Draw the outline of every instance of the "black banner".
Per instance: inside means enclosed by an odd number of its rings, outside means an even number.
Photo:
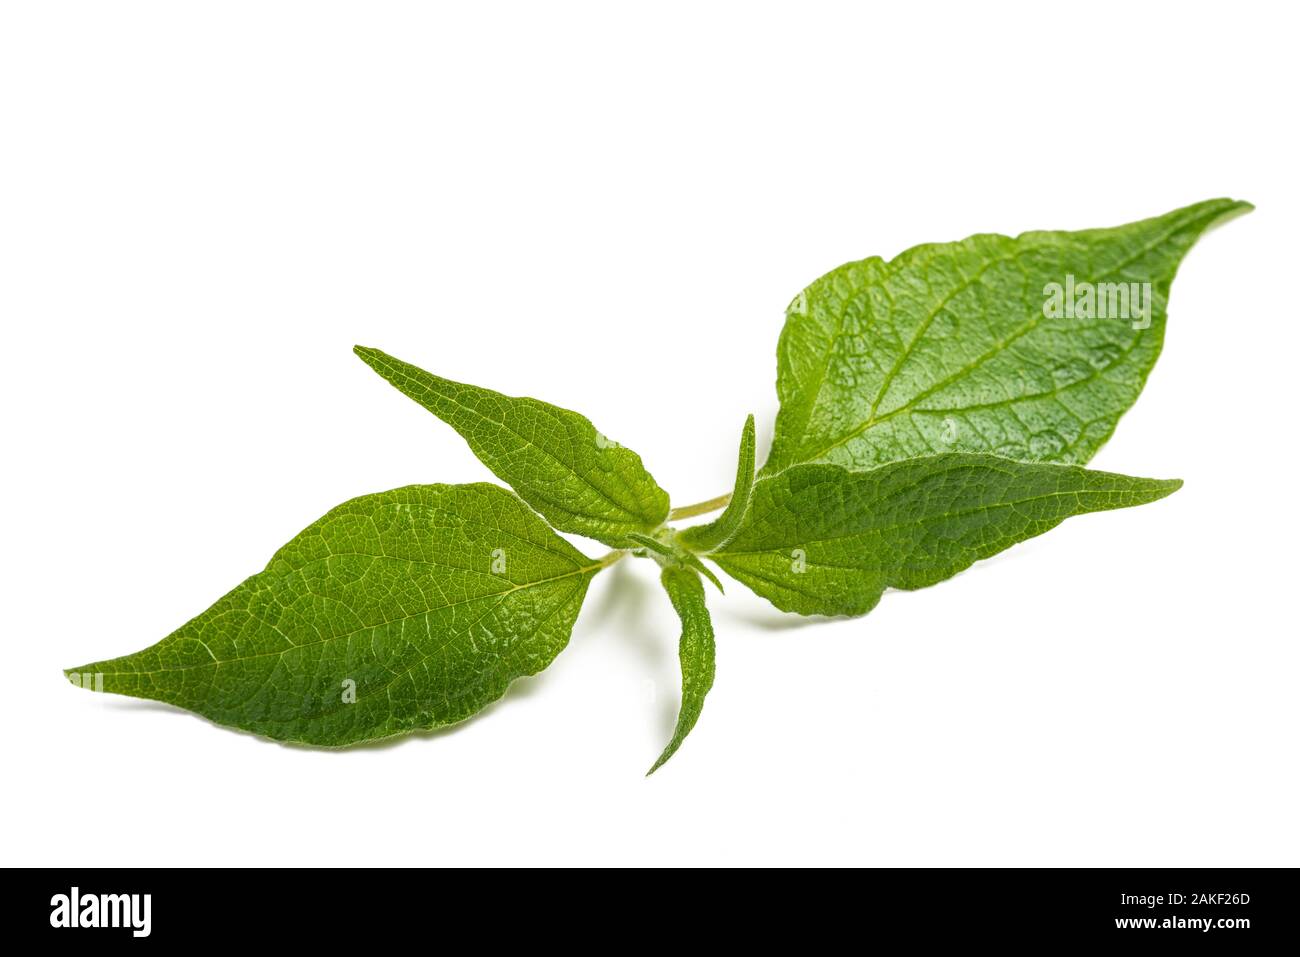
[[[1254,944],[1287,945],[1297,934],[1295,870],[865,870],[810,881],[806,875],[758,875],[729,875],[725,891],[715,893],[716,877],[688,905],[680,877],[655,892],[654,878],[602,880],[590,888],[577,872],[558,883],[552,878],[412,870],[49,870],[9,871],[5,927],[57,942],[139,948],[157,943],[200,943],[206,948],[234,947],[269,936],[303,945],[356,946],[400,942],[436,929],[488,927],[552,935],[567,925],[617,921],[649,930],[672,903],[709,916],[709,923],[742,931],[764,928],[818,938],[831,931],[867,941],[903,935],[914,941],[1065,943],[1209,944],[1233,949]]]

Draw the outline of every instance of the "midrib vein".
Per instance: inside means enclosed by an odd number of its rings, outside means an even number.
[[[438,611],[443,611],[485,599],[497,599],[497,607],[509,596],[517,592],[596,571],[606,566],[599,562],[559,575],[531,582],[521,583],[501,592],[483,594],[444,605],[433,606],[412,614],[366,625],[348,632],[304,642],[281,650],[227,658],[173,668],[156,669],[149,671],[104,671],[105,674],[146,676],[156,674],[173,673],[209,667],[239,663],[270,657],[280,657],[293,651],[331,642],[345,640],[364,632],[391,625],[398,624]],[[179,640],[199,640],[188,636],[182,636]]]

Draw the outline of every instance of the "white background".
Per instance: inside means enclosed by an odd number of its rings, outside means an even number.
[[[0,7],[0,317],[3,321],[4,581],[3,861],[15,864],[806,864],[1293,865],[1300,863],[1296,614],[1296,276],[1295,27],[1284,4],[879,5],[90,3],[43,2]],[[1116,225],[1221,194],[1254,201],[1258,211],[1206,236],[1187,258],[1173,290],[1166,348],[1141,400],[1093,463],[1102,469],[1187,480],[1177,496],[1141,509],[1085,516],[927,591],[889,594],[866,619],[813,624],[785,618],[735,584],[712,602],[719,637],[717,681],[698,727],[663,771],[641,777],[668,737],[677,705],[676,621],[649,564],[626,562],[596,581],[567,651],[479,718],[450,731],[341,753],[285,748],[154,703],[88,694],[67,685],[60,668],[134,651],[159,639],[251,573],[299,529],[345,498],[408,483],[488,478],[457,435],[377,378],[349,350],[368,343],[448,376],[576,408],[641,456],[679,505],[728,490],[743,416],[754,410],[766,444],[774,412],[774,349],[785,305],[806,283],[844,261],[978,232]]]

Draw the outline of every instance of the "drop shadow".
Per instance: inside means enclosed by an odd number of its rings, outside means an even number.
[[[662,664],[664,650],[658,635],[644,625],[651,601],[658,598],[658,592],[644,576],[635,573],[632,562],[624,560],[618,563],[607,573],[608,579],[599,601],[592,610],[583,632],[598,630],[603,634],[616,633],[622,645],[634,652],[642,664]]]
[[[669,600],[652,579],[635,571],[649,563],[624,560],[611,568],[599,602],[593,607],[583,630],[614,638],[617,645],[631,656],[638,671],[648,675],[656,691],[652,699],[655,710],[655,725],[661,736],[667,739],[675,728],[680,701],[677,694],[660,695],[656,689],[666,684],[676,689],[679,674],[674,666],[677,656],[669,652],[676,644],[676,636],[668,636],[650,626],[655,617],[648,612],[653,602]]]
[[[786,613],[774,608],[770,610],[728,610],[723,617],[769,632],[781,632],[806,629],[847,619],[828,616]]]

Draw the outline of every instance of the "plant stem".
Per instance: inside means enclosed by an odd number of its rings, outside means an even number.
[[[627,550],[615,550],[607,553],[599,559],[599,567],[602,569],[611,566],[617,562],[627,554]]]
[[[669,514],[669,520],[674,520],[692,517],[724,508],[729,502],[731,498],[731,492],[703,502],[672,509]]]

